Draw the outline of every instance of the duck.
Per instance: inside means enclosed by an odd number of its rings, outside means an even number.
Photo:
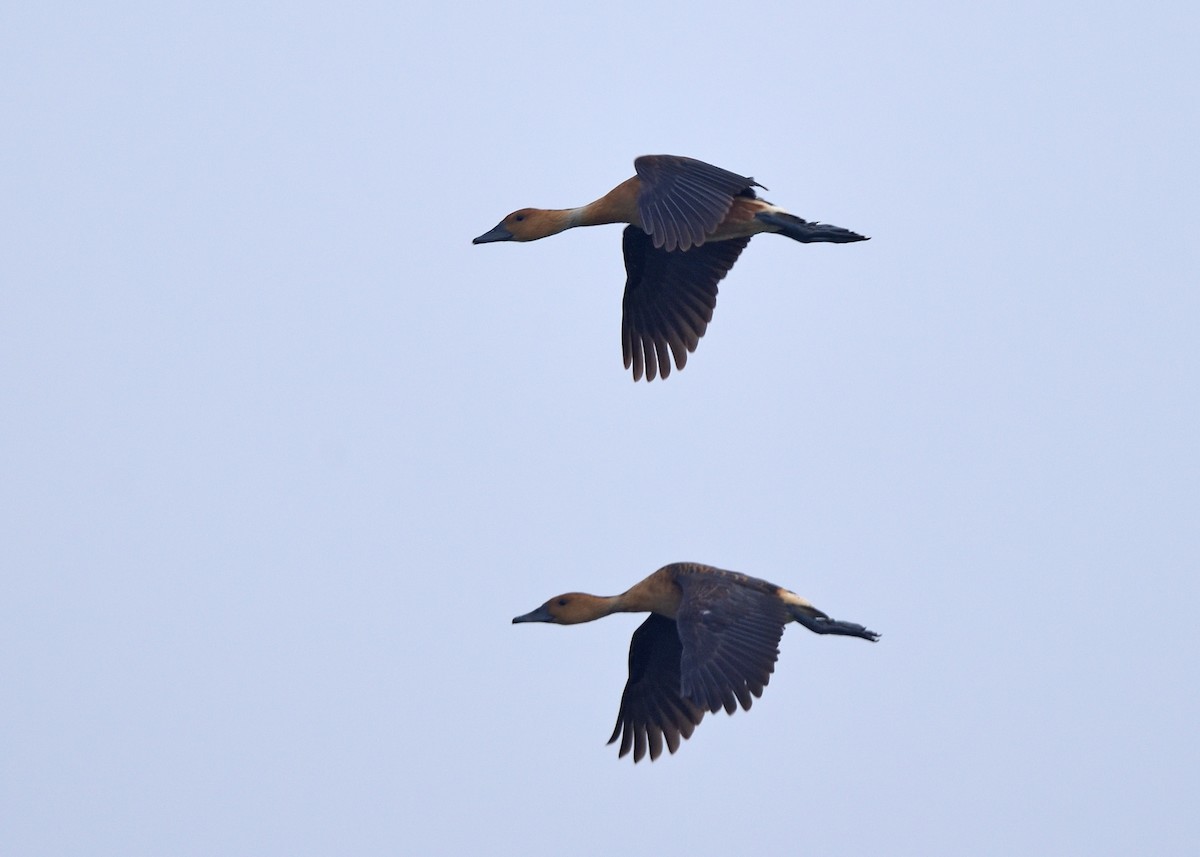
[[[572,591],[550,599],[533,611],[513,618],[512,623],[543,623],[570,625],[593,621],[618,612],[650,612],[649,617],[633,632],[628,659],[628,678],[620,702],[617,720],[608,745],[620,740],[618,759],[632,752],[634,764],[646,757],[656,761],[665,746],[673,755],[708,712],[750,710],[753,699],[761,696],[774,669],[785,624],[796,622],[818,634],[844,635],[876,642],[881,636],[857,623],[835,620],[792,591],[755,577],[694,562],[678,562],[663,566],[622,594],[607,597]]]
[[[672,366],[681,371],[711,322],[720,282],[730,270],[753,235],[773,232],[803,243],[849,243],[869,240],[866,236],[838,226],[807,221],[757,197],[755,187],[767,189],[753,179],[689,157],[669,155],[643,155],[634,160],[636,174],[587,206],[565,209],[522,208],[507,215],[496,227],[473,239],[473,244],[534,241],[577,227],[627,222],[623,235],[623,251],[627,278],[624,293],[621,332],[624,365],[635,381],[669,377]]]

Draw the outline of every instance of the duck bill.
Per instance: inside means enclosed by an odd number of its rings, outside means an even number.
[[[529,613],[513,618],[512,623],[514,624],[532,622],[555,622],[546,606],[547,605],[543,605]]]
[[[514,237],[512,233],[506,229],[500,224],[491,230],[473,239],[473,244],[479,244],[496,242],[512,240]]]

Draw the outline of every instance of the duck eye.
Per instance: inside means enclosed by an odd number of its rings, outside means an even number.
[[[519,215],[515,215],[515,220],[518,222],[522,222],[525,218],[526,217],[522,214],[517,214]]]
[[[557,604],[561,607],[567,605],[569,599],[563,598],[559,598]]]

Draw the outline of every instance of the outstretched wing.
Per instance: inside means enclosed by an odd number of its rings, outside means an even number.
[[[660,373],[664,379],[670,374],[672,352],[678,370],[685,366],[688,353],[695,350],[711,319],[717,297],[719,280],[723,279],[749,241],[749,237],[707,243],[685,252],[656,249],[647,233],[635,226],[628,226],[622,235],[627,278],[623,301],[622,342],[624,364],[627,369],[632,365],[634,380],[640,380],[644,372],[650,381]]]
[[[688,739],[706,712],[682,697],[680,693],[680,661],[682,648],[675,621],[657,614],[653,614],[633,633],[629,655],[629,677],[622,696],[616,725],[608,743],[612,743],[621,737],[619,756],[623,757],[633,749],[634,762],[640,761],[648,751],[652,761],[660,755],[665,741],[670,753],[676,752],[682,739]]]
[[[654,247],[672,251],[677,249],[684,250],[703,244],[707,236],[717,229],[729,211],[735,196],[744,195],[755,196],[752,188],[759,185],[752,179],[691,158],[667,155],[649,155],[636,158],[634,164],[642,185],[638,197],[638,210],[645,232],[652,236]]]
[[[784,626],[790,617],[786,607],[777,597],[706,574],[679,574],[676,579],[683,592],[676,621],[683,648],[681,660],[681,689],[683,697],[713,712],[723,707],[732,715],[739,702],[744,710],[751,707],[752,697],[760,697],[773,671]]]

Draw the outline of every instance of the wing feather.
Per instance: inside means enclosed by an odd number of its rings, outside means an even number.
[[[641,184],[638,200],[639,213],[644,229],[653,239],[653,247],[668,250],[686,250],[703,245],[707,237],[718,228],[730,210],[734,197],[740,195],[754,195],[752,188],[759,185],[752,179],[695,159],[666,155],[648,155],[635,159],[635,168]]]
[[[608,743],[614,743],[620,737],[619,756],[623,757],[632,751],[635,763],[648,753],[652,761],[661,754],[664,744],[670,753],[676,752],[682,739],[688,739],[705,714],[704,710],[681,696],[680,663],[682,648],[675,621],[652,613],[633,634],[629,654],[629,676],[622,697],[616,724]]]
[[[660,374],[664,379],[670,375],[672,352],[677,368],[682,369],[689,353],[695,350],[712,317],[720,281],[727,274],[750,239],[746,237],[708,243],[687,251],[669,251],[655,248],[649,236],[636,226],[628,226],[622,235],[627,278],[624,296],[621,334],[624,366],[633,369],[634,380],[640,380],[644,373],[649,381]]]
[[[789,615],[783,603],[769,592],[738,585],[717,573],[680,573],[676,579],[684,592],[676,620],[683,649],[681,660],[681,689],[684,697],[714,713],[722,707],[731,714],[740,706],[749,710],[754,697],[760,697],[768,682],[778,655],[778,645]]]

